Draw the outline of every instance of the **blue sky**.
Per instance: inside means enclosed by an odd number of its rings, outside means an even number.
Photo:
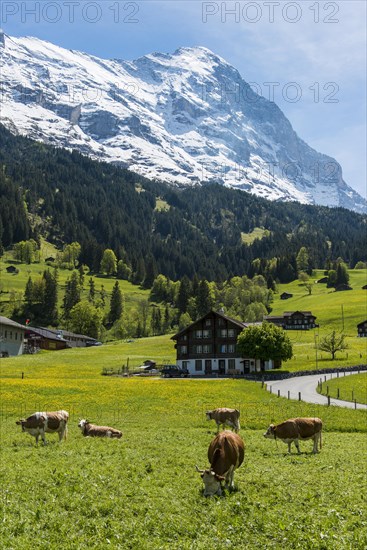
[[[300,0],[294,2],[279,0],[234,2],[186,0],[155,1],[85,0],[2,0],[0,7],[0,24],[7,34],[17,36],[29,35],[50,41],[66,48],[81,50],[101,57],[133,59],[154,51],[172,52],[181,46],[205,46],[220,55],[237,68],[245,80],[268,99],[273,99],[287,116],[300,137],[317,150],[335,157],[342,164],[344,180],[366,198],[366,5],[365,0],[314,1]]]

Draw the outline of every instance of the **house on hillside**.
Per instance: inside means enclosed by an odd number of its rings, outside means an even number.
[[[263,320],[274,324],[281,327],[286,330],[308,330],[320,326],[316,322],[316,317],[309,311],[291,311],[287,312],[284,312],[283,315],[277,316],[272,316],[270,315],[264,316]]]
[[[50,350],[57,350],[76,347],[86,347],[92,345],[96,345],[97,340],[88,336],[76,334],[69,331],[64,330],[50,329],[42,327],[29,327],[28,325],[26,334],[27,342],[27,346],[31,349],[37,349],[35,348]]]
[[[282,300],[286,300],[293,297],[293,294],[285,292],[284,292],[280,295],[280,299]]]
[[[58,335],[65,339],[69,347],[85,347],[89,346],[96,345],[97,341],[96,339],[89,336],[78,334],[65,330],[55,330],[54,332]]]
[[[0,357],[4,357],[15,356],[23,354],[24,348],[24,338],[26,327],[12,320],[2,316],[0,316]]]
[[[188,370],[191,375],[238,375],[253,372],[261,372],[260,361],[252,358],[242,358],[237,350],[237,338],[243,329],[254,323],[245,323],[231,318],[219,312],[211,311],[210,312],[173,336],[172,340],[176,341],[177,359],[177,366]],[[280,367],[270,359],[265,362],[265,370]]]
[[[15,274],[19,272],[19,271],[15,266],[11,265],[7,267],[6,268],[6,272],[11,274]]]
[[[367,337],[367,320],[362,322],[357,325],[357,332],[358,337]]]
[[[27,351],[30,353],[32,353],[40,349],[49,350],[60,350],[69,347],[66,340],[60,335],[58,335],[56,331],[40,327],[33,327],[27,326],[25,335]]]
[[[328,277],[326,276],[323,277],[317,280],[317,283],[320,284],[326,284],[328,281]]]

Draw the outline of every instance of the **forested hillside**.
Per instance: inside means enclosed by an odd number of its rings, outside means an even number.
[[[81,245],[80,262],[89,266],[93,270],[98,270],[104,249],[110,248],[132,268],[132,281],[151,283],[159,272],[174,280],[187,276],[221,281],[235,275],[265,273],[267,265],[272,262],[272,276],[284,283],[297,277],[296,257],[302,247],[308,248],[309,268],[329,266],[331,262],[340,257],[352,267],[360,260],[366,261],[365,235],[367,217],[339,208],[333,209],[289,203],[274,203],[240,191],[232,190],[216,184],[182,189],[147,180],[120,167],[94,161],[77,153],[55,148],[21,137],[16,137],[0,126],[0,237],[3,248],[21,240],[43,236],[59,245],[78,241]],[[260,237],[252,240],[254,229]]]

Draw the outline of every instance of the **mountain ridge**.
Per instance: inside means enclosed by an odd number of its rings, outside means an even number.
[[[76,150],[95,159],[116,163],[145,177],[183,186],[213,182],[244,190],[271,200],[296,201],[303,203],[345,207],[360,212],[367,212],[367,202],[343,181],[341,166],[333,159],[312,149],[296,133],[277,105],[256,94],[235,68],[219,56],[202,46],[178,48],[173,54],[155,52],[131,61],[101,59],[86,53],[68,50],[33,37],[15,38],[5,36],[1,49],[3,81],[1,119],[4,125],[13,131],[50,144]]]

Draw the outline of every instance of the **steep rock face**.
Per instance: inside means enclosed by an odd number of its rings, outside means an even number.
[[[272,200],[290,200],[332,206],[341,206],[361,212],[367,211],[366,201],[343,181],[341,167],[334,159],[316,152],[298,137],[287,119],[275,104],[256,94],[231,65],[205,48],[181,48],[171,55],[155,53],[131,62],[120,60],[103,60],[81,52],[66,50],[34,38],[13,38],[3,35],[0,39],[0,67],[2,79],[1,120],[8,128],[33,138],[68,148],[75,148],[93,157],[121,164],[147,177],[158,179],[178,185],[190,185],[213,181],[248,191]]]

